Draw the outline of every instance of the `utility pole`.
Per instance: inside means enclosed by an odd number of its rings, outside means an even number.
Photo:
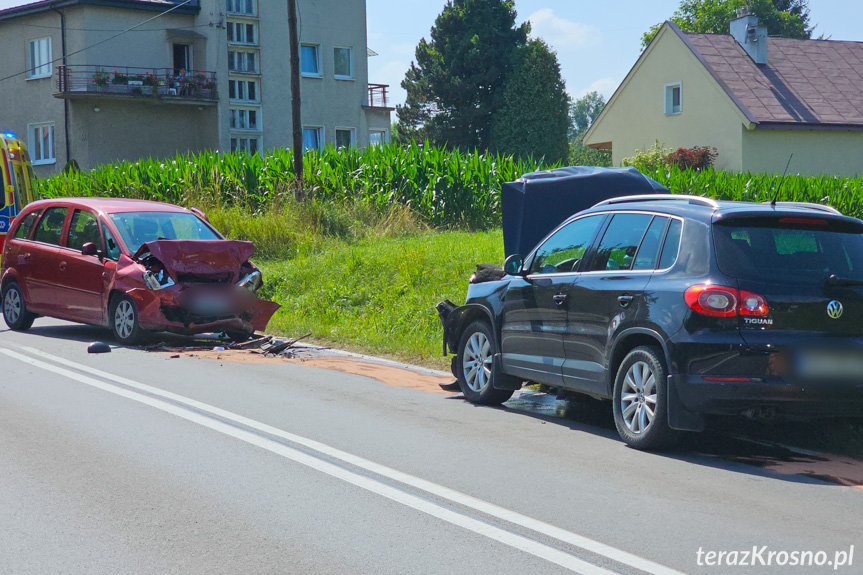
[[[289,39],[290,47],[291,97],[293,150],[296,189],[295,194],[298,199],[302,199],[304,195],[303,159],[304,155],[302,121],[301,117],[300,70],[300,45],[298,32],[297,11],[297,0],[287,0],[288,8]]]

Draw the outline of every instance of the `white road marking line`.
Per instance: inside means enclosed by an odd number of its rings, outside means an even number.
[[[293,434],[231,412],[179,395],[52,355],[30,347],[21,346],[25,351],[44,358],[150,394],[156,395],[175,402],[180,402],[199,410],[209,412],[222,418],[308,448],[332,458],[423,491],[454,503],[527,529],[653,575],[686,575],[681,572],[664,566],[649,560],[569,531],[437,484],[362,458],[314,440]]]

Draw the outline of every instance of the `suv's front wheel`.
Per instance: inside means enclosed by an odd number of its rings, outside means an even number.
[[[513,394],[514,390],[501,390],[494,388],[493,384],[495,376],[493,365],[494,343],[492,329],[486,321],[475,321],[469,325],[462,335],[458,351],[456,367],[458,381],[465,398],[472,403],[488,405],[500,405],[509,399]]]
[[[669,427],[667,409],[667,373],[661,351],[653,347],[638,347],[630,352],[624,359],[617,373],[614,390],[614,420],[620,436],[630,446],[637,449],[658,449],[671,446],[679,440],[679,434]]]

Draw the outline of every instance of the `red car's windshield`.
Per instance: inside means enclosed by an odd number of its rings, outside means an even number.
[[[161,239],[174,240],[216,240],[221,239],[215,232],[195,215],[187,213],[153,212],[140,212],[136,213],[123,213],[113,214],[109,216],[120,234],[127,248],[133,253],[143,244]]]

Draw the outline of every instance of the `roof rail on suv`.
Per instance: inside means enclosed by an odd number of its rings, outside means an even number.
[[[719,204],[715,201],[709,198],[698,196],[675,194],[650,194],[642,195],[627,196],[609,199],[596,204],[597,206],[639,202],[660,201],[684,201],[695,205],[699,205],[716,209],[719,208]]]
[[[830,206],[820,204],[804,202],[777,202],[776,206],[791,207],[810,209],[816,211],[833,214],[834,215],[843,215],[840,211]],[[769,204],[769,201],[764,203]]]

